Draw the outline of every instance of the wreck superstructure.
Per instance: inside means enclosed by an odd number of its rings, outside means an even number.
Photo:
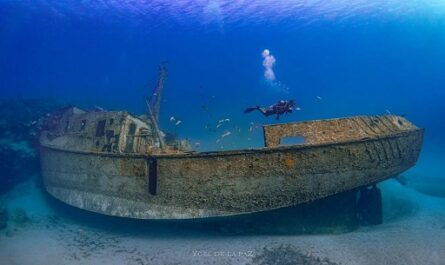
[[[164,132],[156,129],[156,116],[137,118],[127,112],[87,112],[73,107],[64,110],[52,117],[50,124],[40,135],[43,183],[49,193],[63,202],[82,209],[109,215],[147,219],[176,219],[226,216],[263,211],[296,205],[319,199],[342,192],[369,186],[397,175],[415,165],[421,149],[423,137],[423,129],[418,128],[403,117],[394,115],[364,116],[269,125],[264,126],[265,148],[215,152],[193,152],[185,141],[166,141]],[[282,145],[283,137],[304,137],[304,144]]]
[[[159,146],[159,143],[155,141],[156,137],[152,137],[153,133],[152,127],[150,124],[132,116],[129,113],[121,111],[111,112],[96,111],[88,112],[75,107],[65,109],[63,114],[58,117],[56,123],[60,125],[53,128],[50,134],[48,131],[42,133],[42,136],[46,133],[46,137],[42,137],[44,143],[46,141],[51,141],[53,144],[63,146],[69,150],[78,151],[131,153],[136,152],[141,152],[145,146]]]

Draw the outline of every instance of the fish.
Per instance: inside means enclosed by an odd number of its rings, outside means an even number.
[[[171,116],[170,119],[171,122],[175,121],[175,117],[173,116]]]
[[[227,137],[227,136],[231,135],[231,131],[230,133],[229,131],[221,135],[221,138]]]
[[[181,124],[181,120],[178,120],[175,124],[175,126],[179,126],[177,125]]]
[[[222,124],[220,123],[215,127],[218,128],[222,126]]]
[[[322,100],[322,97],[321,96],[317,96],[315,97],[319,100]]]
[[[102,112],[107,111],[105,109],[99,106],[94,106],[93,109],[94,112]]]
[[[226,118],[227,119],[222,119],[218,121],[218,123],[229,122],[230,122],[230,119]]]

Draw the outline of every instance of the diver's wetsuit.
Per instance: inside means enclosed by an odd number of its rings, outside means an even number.
[[[277,115],[281,115],[289,111],[288,108],[288,102],[283,100],[281,100],[276,104],[269,106],[271,107],[265,108],[258,107],[258,109],[263,115],[268,116],[276,114]]]
[[[293,101],[280,100],[279,102],[267,108],[264,108],[257,106],[253,108],[248,108],[245,110],[245,114],[254,110],[258,110],[259,111],[265,116],[277,115],[276,119],[279,119],[280,115],[287,113],[291,113],[293,109],[294,104]]]

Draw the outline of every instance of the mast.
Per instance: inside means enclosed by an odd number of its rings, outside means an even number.
[[[149,103],[154,118],[158,123],[159,119],[160,108],[162,96],[165,81],[167,74],[167,67],[165,62],[164,62],[159,65],[159,76],[158,81],[154,89],[150,98]]]
[[[153,113],[149,103],[149,102],[148,98],[146,101],[148,113],[148,116],[151,121],[153,129],[155,133],[157,138],[159,139],[160,145],[161,150],[165,151],[165,146],[164,139],[163,139],[157,122],[154,116],[153,117]]]
[[[159,78],[157,84],[153,90],[152,94],[150,98],[146,100],[148,116],[151,121],[156,136],[159,140],[161,149],[165,151],[165,144],[158,125],[160,109],[162,94],[167,73],[166,63],[161,63],[159,67]]]

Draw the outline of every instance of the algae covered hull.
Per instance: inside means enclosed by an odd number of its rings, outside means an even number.
[[[269,125],[264,126],[265,147],[256,149],[199,153],[183,151],[179,147],[159,150],[159,145],[152,146],[154,140],[151,126],[147,123],[136,121],[128,114],[113,114],[123,115],[119,121],[108,112],[76,112],[72,110],[58,118],[58,126],[41,134],[41,161],[44,184],[48,192],[58,199],[72,206],[102,214],[143,219],[176,219],[224,216],[256,212],[291,206],[319,199],[342,192],[368,186],[397,175],[415,165],[421,149],[424,129],[419,129],[403,117],[393,115],[373,116],[360,116],[347,118]],[[303,136],[305,143],[287,146],[280,145],[283,137]],[[105,128],[97,128],[102,126],[105,119]]]

